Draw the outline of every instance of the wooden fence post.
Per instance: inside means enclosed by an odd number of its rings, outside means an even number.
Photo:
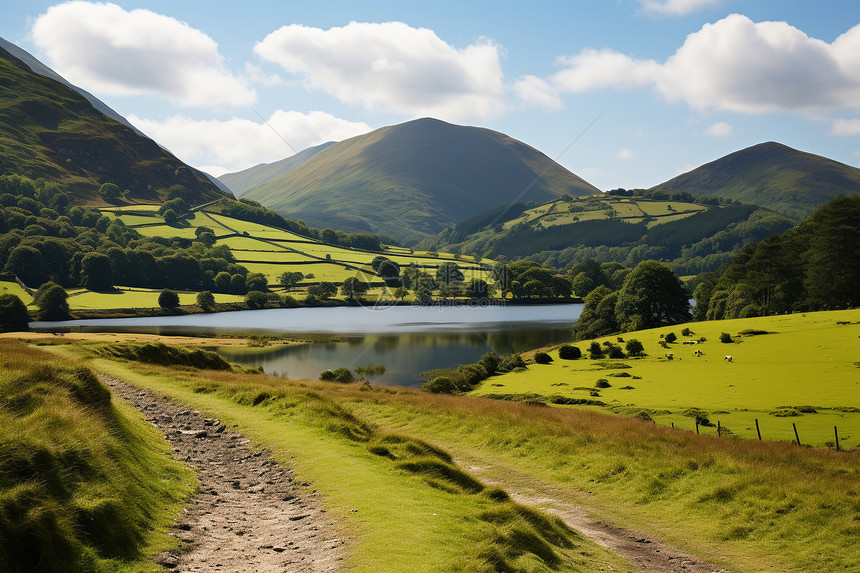
[[[718,437],[722,436],[721,435],[721,424],[719,420],[718,419],[717,429],[718,433]]]
[[[837,426],[834,426],[835,441],[836,451],[840,451],[840,448],[839,439]]]
[[[792,423],[796,439],[797,444],[800,445],[801,445],[801,443],[799,439],[797,428],[795,423]]]
[[[696,425],[696,430],[697,436],[699,433],[699,424],[698,417],[695,421]]]
[[[756,417],[755,422],[756,430],[758,435],[758,439],[761,441],[762,439],[760,430],[759,425],[758,419]]]

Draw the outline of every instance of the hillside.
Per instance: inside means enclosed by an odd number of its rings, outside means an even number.
[[[511,259],[524,258],[562,268],[592,258],[603,262],[616,261],[631,267],[648,258],[671,261],[678,274],[694,274],[715,269],[730,260],[733,249],[790,228],[794,222],[772,211],[751,205],[694,202],[689,195],[668,197],[665,193],[646,193],[635,196],[630,192],[625,196],[612,194],[557,200],[531,207],[521,203],[498,209],[461,221],[432,238],[419,243],[419,247],[494,258],[503,255]]]
[[[74,89],[41,73],[34,72],[28,64],[0,47],[0,105],[0,175],[21,175],[35,180],[41,178],[63,185],[66,192],[73,196],[73,202],[84,203],[93,201],[100,184],[111,182],[128,191],[127,199],[131,201],[160,201],[163,197],[159,191],[178,184],[188,189],[187,199],[194,203],[210,201],[226,195],[205,174],[188,166],[131,127],[106,115]]]
[[[260,164],[241,171],[221,175],[217,178],[231,190],[236,197],[240,197],[250,190],[286,174],[336,142],[328,142],[320,145],[305,149],[292,156],[275,162]]]
[[[328,226],[346,230],[370,230],[408,241],[437,233],[449,225],[492,208],[518,201],[546,201],[566,195],[592,195],[597,189],[535,149],[506,135],[486,129],[453,125],[434,119],[420,119],[388,127],[332,145],[284,175],[247,191],[244,196],[291,218],[300,218],[315,226]]]
[[[814,208],[841,194],[860,194],[860,169],[820,156],[800,151],[775,142],[766,142],[733,153],[678,176],[652,188],[670,192],[686,192],[696,196],[714,196],[764,206],[793,218],[802,218],[811,213]]]

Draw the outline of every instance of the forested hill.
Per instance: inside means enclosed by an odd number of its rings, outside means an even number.
[[[725,198],[766,207],[791,217],[800,219],[808,215],[818,206],[841,194],[860,194],[860,169],[820,156],[800,151],[776,142],[766,142],[733,153],[678,176],[651,189],[669,192],[685,192],[695,196],[709,196]]]
[[[518,200],[543,202],[566,195],[592,195],[597,189],[535,149],[504,134],[486,129],[455,125],[433,119],[425,118],[387,127],[332,145],[282,176],[249,190],[244,195],[288,217],[302,219],[315,226],[328,226],[345,230],[370,230],[407,241],[431,235],[460,220]]]
[[[169,187],[179,185],[186,190],[186,199],[192,203],[200,203],[226,196],[205,174],[183,163],[153,141],[98,110],[83,96],[67,85],[35,72],[24,62],[0,46],[0,150],[0,175],[20,175],[34,180],[42,178],[60,186],[75,204],[97,201],[99,188],[107,182],[117,185],[128,201],[160,202],[165,198]]]

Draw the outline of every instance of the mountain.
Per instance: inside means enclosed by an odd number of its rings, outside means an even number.
[[[301,218],[311,225],[336,227],[345,230],[368,230],[389,235],[408,242],[432,235],[461,220],[500,206],[521,201],[543,202],[566,195],[577,196],[594,194],[600,191],[537,150],[504,134],[487,129],[454,125],[434,119],[425,118],[387,127],[331,145],[283,175],[248,190],[244,195],[288,217]]]
[[[0,46],[0,175],[22,175],[34,180],[42,178],[59,184],[79,202],[97,201],[97,189],[104,183],[110,182],[129,192],[126,198],[131,201],[160,201],[168,187],[179,184],[187,189],[186,199],[193,203],[210,201],[227,195],[203,173],[185,164],[125,122],[108,115],[66,82],[53,79],[57,75],[18,47],[14,53]],[[44,73],[34,71],[35,66]]]
[[[242,196],[249,190],[262,185],[287,173],[336,142],[328,142],[320,145],[305,149],[287,158],[271,163],[263,163],[241,171],[221,175],[218,179],[231,190],[236,197]]]
[[[776,142],[766,142],[733,153],[690,171],[652,188],[670,192],[688,192],[693,195],[707,195],[731,199],[767,207],[790,217],[801,219],[810,213],[816,207],[841,194],[860,194],[860,169],[820,156],[800,151]]]

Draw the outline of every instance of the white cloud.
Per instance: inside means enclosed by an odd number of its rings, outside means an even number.
[[[226,120],[197,120],[186,117],[175,116],[160,122],[133,116],[128,118],[131,123],[184,161],[216,175],[240,170],[261,163],[267,163],[291,156],[294,152],[329,141],[338,141],[368,132],[372,129],[365,123],[347,121],[320,111],[314,111],[307,114],[291,111],[278,110],[267,119],[266,123],[237,118]]]
[[[527,75],[515,82],[514,86],[514,90],[520,99],[525,103],[553,111],[563,108],[563,104],[554,87],[542,79],[532,75]]]
[[[838,136],[856,136],[860,135],[860,119],[851,119],[837,118],[832,121],[830,134]]]
[[[649,13],[666,16],[682,16],[719,4],[719,0],[639,0],[643,10]]]
[[[71,82],[93,92],[112,95],[151,95],[166,98],[181,105],[190,106],[247,105],[255,102],[256,94],[228,70],[215,42],[207,35],[183,22],[145,9],[126,11],[116,4],[74,1],[53,6],[35,20],[32,29],[32,40],[47,56],[53,68]]]
[[[629,149],[623,148],[617,152],[616,157],[624,160],[631,159],[635,157],[635,153]]]
[[[703,131],[705,134],[710,136],[717,137],[730,137],[733,133],[733,127],[726,122],[718,122],[711,125]]]
[[[343,27],[334,27],[327,30],[299,25],[284,26],[273,32],[255,46],[255,52],[264,59],[279,64],[289,72],[302,75],[309,88],[322,91],[350,104],[361,105],[370,110],[389,110],[413,116],[428,115],[454,121],[498,116],[505,111],[503,77],[500,60],[500,47],[485,38],[459,50],[440,39],[432,30],[412,27],[400,22],[374,23],[352,22]]]
[[[601,89],[651,88],[670,102],[683,102],[696,109],[717,109],[756,114],[786,112],[803,113],[860,107],[860,25],[855,26],[830,44],[808,36],[800,30],[784,22],[754,22],[742,15],[734,14],[689,35],[683,45],[662,64],[653,60],[641,60],[610,50],[584,50],[577,55],[558,59],[562,69],[546,80],[545,98]]]

